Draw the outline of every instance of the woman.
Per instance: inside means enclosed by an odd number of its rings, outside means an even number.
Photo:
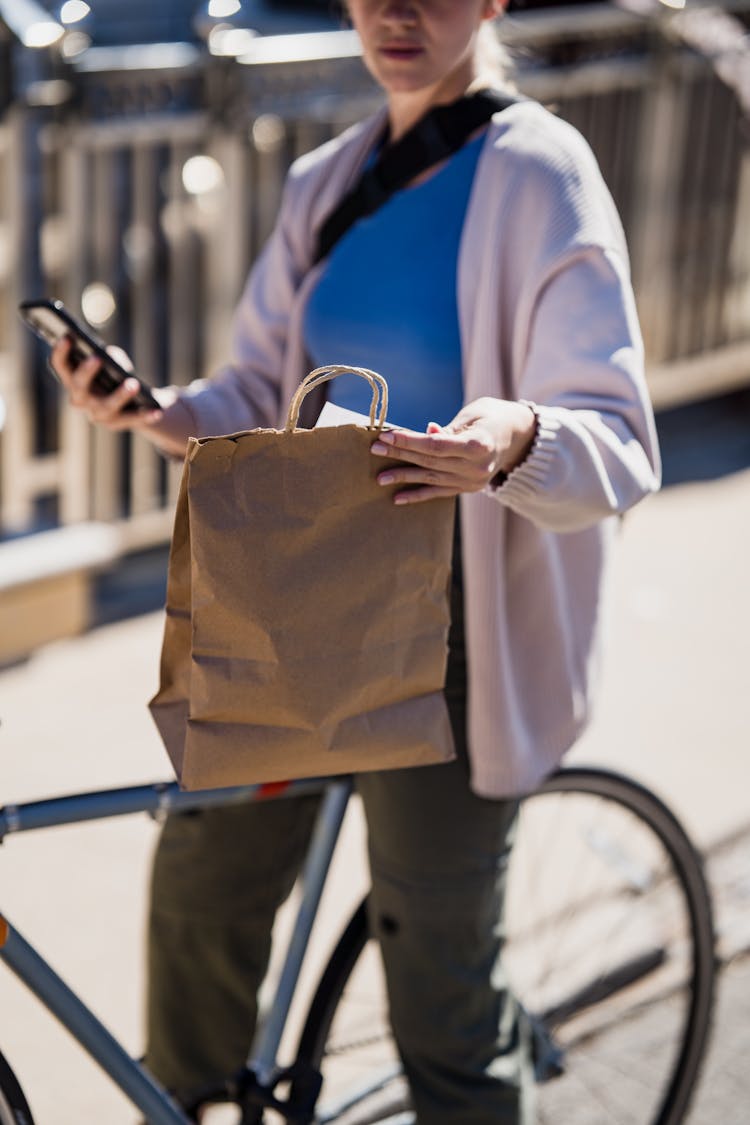
[[[386,93],[386,110],[298,161],[290,171],[276,227],[248,282],[236,316],[233,363],[208,383],[158,392],[164,409],[147,417],[120,413],[137,387],[129,383],[102,401],[88,391],[97,364],[69,367],[65,343],[53,358],[73,404],[110,429],[135,428],[169,454],[183,454],[187,437],[279,424],[292,391],[311,366],[335,363],[369,366],[386,373],[391,391],[390,417],[405,428],[380,435],[372,456],[397,454],[402,466],[381,473],[382,484],[401,483],[393,502],[413,505],[444,495],[460,495],[460,543],[456,554],[447,695],[457,750],[453,764],[361,776],[373,882],[372,923],[382,945],[393,1024],[421,1125],[484,1125],[532,1120],[526,1033],[498,966],[504,875],[518,797],[554,768],[586,724],[593,692],[606,561],[617,515],[658,487],[658,450],[642,372],[642,353],[621,226],[590,151],[577,132],[533,103],[520,100],[497,115],[458,151],[348,230],[321,264],[313,264],[319,227],[384,143],[393,144],[432,107],[452,102],[481,80],[482,40],[503,5],[494,0],[349,0],[349,14],[361,38],[366,64]],[[183,1092],[242,1064],[274,911],[289,889],[308,835],[315,805],[280,804],[169,820],[156,857],[152,909],[149,1061],[167,1084]],[[336,379],[330,393],[340,404],[362,408],[355,387]],[[200,1004],[211,1041],[194,1038],[188,1013]],[[255,879],[250,887],[244,857],[252,850]]]

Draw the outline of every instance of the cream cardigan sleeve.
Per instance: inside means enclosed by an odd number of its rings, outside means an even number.
[[[530,455],[495,493],[501,502],[545,529],[559,531],[578,530],[610,515],[622,513],[659,487],[660,467],[654,423],[643,376],[642,348],[626,264],[616,250],[593,247],[577,250],[544,286],[536,307],[530,341],[520,385],[520,396],[534,407],[538,420],[537,436]]]
[[[496,135],[480,165],[481,180],[468,219],[467,244],[478,255],[476,307],[470,331],[480,342],[467,369],[467,397],[477,397],[473,388],[488,377],[473,374],[480,362],[496,373],[494,395],[528,401],[538,414],[538,432],[529,457],[491,494],[497,501],[545,530],[568,532],[581,529],[627,509],[659,486],[660,466],[653,414],[645,384],[643,348],[629,273],[627,251],[620,221],[589,146],[575,130],[536,105],[525,103],[497,118]],[[495,324],[485,322],[489,310],[495,310]]]

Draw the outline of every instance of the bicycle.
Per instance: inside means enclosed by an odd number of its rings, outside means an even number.
[[[630,1122],[634,1125],[679,1125],[690,1102],[710,1031],[715,969],[713,911],[699,856],[679,823],[661,800],[633,780],[603,769],[567,768],[556,773],[523,802],[511,861],[505,925],[505,965],[533,1036],[540,1124]],[[137,1060],[133,1060],[32,946],[0,914],[0,958],[41,999],[153,1125],[188,1125],[208,1105],[234,1105],[239,1125],[259,1125],[271,1110],[290,1123],[407,1125],[412,1120],[407,1089],[389,1031],[379,964],[367,927],[366,899],[354,912],[322,973],[302,1028],[294,1061],[288,1067],[277,1064],[279,1046],[327,873],[352,787],[351,778],[338,778],[188,793],[169,782],[79,794],[0,808],[0,838],[24,831],[146,811],[154,815],[242,801],[292,798],[303,793],[322,792],[324,797],[303,874],[300,906],[273,1001],[256,1034],[245,1069],[218,1088],[204,1091],[191,1106],[180,1107]],[[30,1107],[7,1060],[0,1054],[0,1125],[34,1125]]]

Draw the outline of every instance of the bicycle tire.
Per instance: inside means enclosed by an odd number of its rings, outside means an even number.
[[[33,1120],[30,1109],[15,1075],[5,1057],[0,1052],[0,1125],[33,1125]]]
[[[712,905],[700,857],[676,818],[660,799],[638,783],[610,770],[577,767],[560,770],[524,800],[511,862],[506,960],[517,995],[533,1019],[550,1028],[555,1042],[573,1026],[579,1038],[564,1043],[568,1068],[562,1078],[553,1078],[555,1058],[540,1089],[540,1122],[583,1125],[588,1118],[581,1111],[581,1070],[604,1065],[603,1043],[613,1036],[632,1039],[639,1053],[635,1072],[601,1081],[589,1112],[596,1125],[624,1121],[640,1125],[677,1125],[685,1118],[707,1044],[713,1006],[715,971],[715,940]],[[663,921],[669,932],[662,947],[635,948],[621,963],[614,963],[589,980],[571,982],[572,994],[540,1000],[518,967],[518,954],[534,947],[518,913],[518,897],[513,891],[514,868],[521,863],[540,816],[550,822],[559,854],[565,854],[565,834],[589,832],[594,811],[599,818],[597,838],[584,844],[608,881],[607,893],[593,885],[585,894],[579,888],[569,915],[563,916],[558,902],[547,908],[546,923],[554,950],[562,949],[562,926],[579,927],[593,920],[586,915],[610,913],[617,923],[610,940],[600,939],[584,949],[586,961],[593,961],[593,951],[614,959],[615,947],[647,937],[652,942],[651,926]],[[348,1044],[332,1043],[350,984],[366,951],[375,944],[368,939],[365,899],[349,921],[321,977],[300,1036],[298,1057],[324,1073],[322,1108],[315,1122],[391,1122],[396,1125],[410,1121],[408,1095],[403,1078],[393,1097],[388,1082],[369,1100],[356,1092],[329,1100],[329,1090],[339,1082],[327,1073],[346,1057],[346,1046],[361,1047],[350,1035]],[[636,1109],[623,1116],[603,1099],[615,1098],[615,1087],[646,1082],[637,1068],[643,1066],[642,1028],[657,1018],[670,1021],[671,1036],[661,1029],[648,1062],[664,1057],[663,1074],[648,1106],[645,1097],[629,1101]],[[362,1010],[367,1049],[375,1042],[377,1015],[370,1009]],[[572,1081],[576,1110],[567,1116],[559,1093]],[[396,1058],[385,1027],[379,1049]],[[369,1074],[373,1064],[368,1061],[360,1070]],[[678,932],[678,914],[684,925]]]

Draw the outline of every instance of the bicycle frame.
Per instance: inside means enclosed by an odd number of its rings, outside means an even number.
[[[261,1088],[270,1086],[278,1069],[277,1054],[352,787],[351,778],[341,777],[183,793],[176,783],[160,783],[75,794],[0,808],[0,844],[7,835],[43,828],[145,812],[157,817],[172,812],[272,799],[285,799],[316,792],[324,795],[301,877],[302,897],[272,1004],[253,1041],[247,1063]],[[53,1014],[153,1125],[188,1125],[191,1120],[140,1062],[132,1058],[99,1020],[16,929],[0,913],[0,958]]]

